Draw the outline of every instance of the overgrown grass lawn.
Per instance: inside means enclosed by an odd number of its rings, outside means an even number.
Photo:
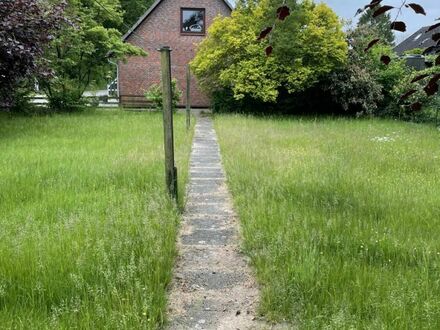
[[[164,320],[166,286],[170,280],[175,248],[175,240],[179,211],[165,196],[163,161],[163,134],[161,114],[127,113],[112,111],[92,111],[84,114],[29,118],[0,116],[0,328],[39,329],[131,329],[154,328]],[[186,179],[192,133],[187,133],[184,126],[184,116],[176,117],[176,153],[181,196]]]
[[[302,329],[440,329],[440,131],[431,126],[379,120],[309,119],[262,119],[240,116],[218,116],[215,121],[227,174],[235,205],[240,216],[245,250],[250,256],[262,287],[261,311],[272,320],[279,321],[286,319]]]

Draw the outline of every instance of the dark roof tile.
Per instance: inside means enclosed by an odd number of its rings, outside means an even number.
[[[427,32],[429,26],[423,27],[416,32],[408,38],[395,47],[394,49],[397,54],[402,55],[406,51],[418,48],[425,48],[437,45],[432,39],[433,34],[440,33],[440,27],[431,31]]]

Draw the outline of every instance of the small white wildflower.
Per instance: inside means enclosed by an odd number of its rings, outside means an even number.
[[[384,137],[375,137],[371,139],[371,141],[376,142],[394,142],[395,140],[395,138],[387,136],[382,136]]]

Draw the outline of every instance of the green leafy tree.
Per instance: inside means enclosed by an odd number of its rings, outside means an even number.
[[[207,38],[200,44],[196,57],[192,62],[192,68],[199,81],[202,88],[211,93],[221,90],[232,90],[234,98],[238,100],[248,97],[265,102],[276,102],[281,88],[291,93],[301,91],[316,84],[320,78],[345,63],[347,56],[347,45],[340,21],[334,12],[324,4],[315,5],[310,1],[297,2],[292,0],[288,2],[292,12],[292,16],[279,24],[269,39],[274,50],[270,56],[266,56],[265,49],[268,45],[268,40],[256,41],[260,31],[274,19],[272,14],[280,2],[273,0],[263,0],[259,1],[240,1],[230,17],[216,19],[210,27]]]
[[[121,27],[121,32],[126,33],[131,26],[135,24],[142,15],[152,4],[155,0],[120,0],[121,6],[124,13],[123,16],[123,23]]]
[[[116,60],[122,59],[128,55],[146,55],[143,51],[121,40],[121,34],[115,27],[122,23],[122,11],[118,0],[69,0],[65,13],[72,23],[65,25],[61,33],[51,44],[45,56],[51,64],[54,75],[51,79],[40,79],[40,85],[48,96],[50,106],[55,110],[70,110],[73,106],[81,103],[83,92],[92,84],[104,78],[112,67],[109,62],[109,58]]]
[[[369,29],[372,33],[371,38],[379,38],[384,43],[393,46],[395,42],[395,37],[393,32],[390,28],[391,24],[392,24],[391,15],[388,13],[383,14],[376,17],[372,17],[374,12],[380,8],[376,6],[373,10],[368,8],[360,17],[357,27],[359,29]]]

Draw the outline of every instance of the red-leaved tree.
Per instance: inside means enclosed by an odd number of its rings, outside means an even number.
[[[14,105],[17,89],[26,80],[37,74],[42,75],[50,75],[50,72],[41,60],[42,55],[45,47],[53,38],[54,34],[65,21],[63,15],[65,4],[64,2],[56,6],[50,6],[46,1],[38,0],[0,0],[0,108],[7,109]]]

